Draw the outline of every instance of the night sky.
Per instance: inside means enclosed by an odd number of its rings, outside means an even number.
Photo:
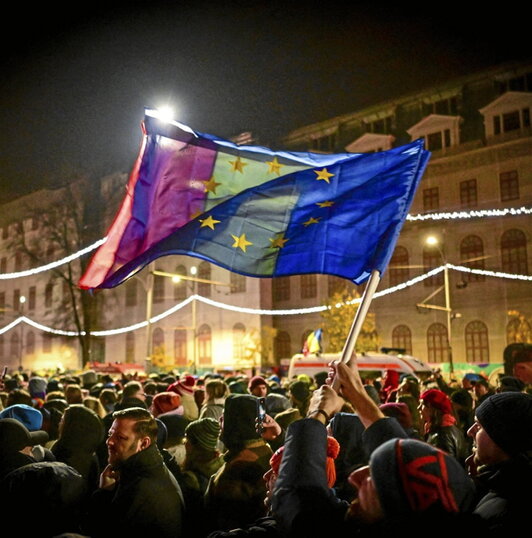
[[[250,130],[262,145],[280,148],[279,139],[290,130],[437,84],[451,78],[505,62],[530,57],[529,20],[513,3],[504,3],[505,14],[482,4],[480,14],[460,13],[462,3],[442,3],[435,6],[441,13],[413,4],[393,8],[357,2],[244,1],[143,2],[145,7],[114,7],[111,1],[102,8],[89,3],[72,5],[73,14],[47,4],[32,8],[23,2],[13,7],[14,15],[3,13],[2,72],[0,79],[0,203],[42,186],[57,186],[79,174],[101,175],[118,171],[129,172],[138,152],[141,138],[140,125],[145,107],[173,106],[178,120],[200,131],[228,137]]]

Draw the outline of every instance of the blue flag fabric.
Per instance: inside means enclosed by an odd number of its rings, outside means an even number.
[[[188,209],[187,216],[176,220],[173,229],[170,217],[163,237],[150,241],[136,241],[141,246],[131,252],[132,240],[124,241],[126,235],[137,238],[150,236],[150,212],[170,213],[167,206],[158,207],[153,198],[148,206],[142,206],[142,219],[130,217],[142,200],[134,197],[140,187],[130,188],[129,220],[123,227],[122,243],[117,239],[112,251],[106,250],[106,243],[101,248],[100,258],[113,261],[93,272],[98,278],[90,278],[91,266],[82,280],[87,288],[106,288],[118,285],[158,257],[176,254],[194,256],[244,275],[256,277],[272,277],[316,273],[336,275],[360,284],[368,278],[372,270],[385,271],[430,155],[420,140],[383,152],[360,154],[317,155],[306,153],[273,152],[265,148],[238,146],[209,135],[196,135],[174,149],[176,155],[167,161],[179,164],[179,152],[187,151],[186,170],[172,170],[173,174],[188,181],[181,181],[182,206],[199,209],[195,215]],[[149,154],[141,154],[138,169],[144,184],[168,178],[169,163],[164,170],[155,165],[158,151],[165,147],[158,132],[158,144],[152,145]],[[205,169],[199,196],[189,197],[189,186],[199,182],[194,176],[200,168]],[[260,176],[259,167],[266,164],[272,173]],[[231,176],[223,175],[222,166],[231,166]],[[248,180],[240,179],[244,170],[248,172]],[[209,166],[205,165],[205,156],[209,151]],[[281,166],[286,166],[288,173],[281,174]]]

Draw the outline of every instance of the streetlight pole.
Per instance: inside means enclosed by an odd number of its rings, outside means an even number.
[[[446,319],[448,342],[448,361],[450,374],[454,374],[454,369],[452,349],[452,312],[450,296],[449,270],[445,255],[440,245],[439,240],[434,236],[428,236],[425,242],[427,246],[434,247],[438,249],[444,268],[444,282],[445,308],[438,305],[432,305],[426,304],[427,300],[437,294],[442,289],[440,288],[426,298],[422,303],[419,303],[415,306],[422,308],[426,308],[440,310],[444,310],[446,313]]]

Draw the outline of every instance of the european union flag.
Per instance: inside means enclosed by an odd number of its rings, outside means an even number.
[[[430,154],[424,150],[422,139],[384,152],[365,154],[324,154],[281,152],[254,146],[240,146],[214,136],[196,133],[187,127],[176,123],[164,123],[147,112],[144,123],[144,144],[131,176],[126,197],[105,242],[96,253],[79,285],[83,288],[110,288],[120,284],[152,261],[162,256],[177,254],[195,256],[241,274],[256,277],[272,277],[311,273],[331,274],[348,279],[358,284],[364,282],[374,269],[382,273],[387,266]]]

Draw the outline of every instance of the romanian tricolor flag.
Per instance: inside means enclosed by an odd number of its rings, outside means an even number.
[[[273,277],[310,273],[324,273],[346,278],[358,284],[364,282],[372,270],[383,272],[388,263],[430,154],[424,150],[422,139],[384,152],[365,154],[322,154],[276,151],[256,146],[240,146],[212,135],[200,134],[179,123],[163,121],[147,110],[143,124],[143,145],[129,180],[126,196],[102,246],[97,250],[78,285],[85,289],[116,287],[158,257],[176,254],[194,256],[241,274],[256,277]]]

